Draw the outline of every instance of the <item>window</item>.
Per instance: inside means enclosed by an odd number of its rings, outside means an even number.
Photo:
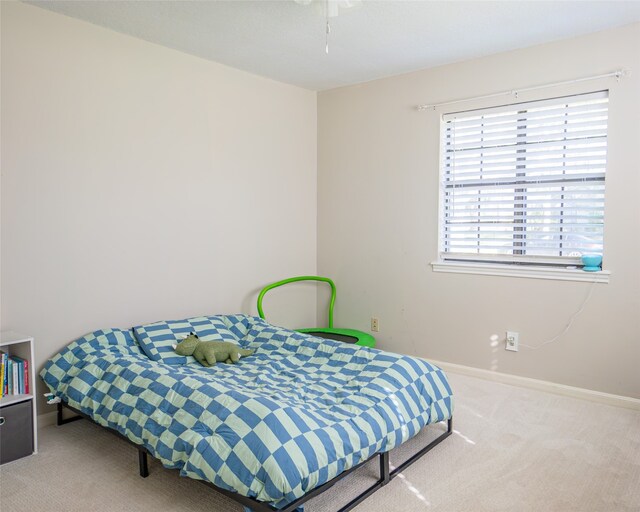
[[[466,261],[537,265],[581,265],[580,256],[586,253],[603,253],[604,208],[607,143],[608,92],[599,92],[444,115],[442,126],[440,236],[440,261]]]

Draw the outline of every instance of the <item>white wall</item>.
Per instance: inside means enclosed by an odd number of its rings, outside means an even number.
[[[640,23],[614,30],[320,93],[318,101],[318,152],[319,200],[318,272],[334,277],[340,287],[335,323],[368,330],[371,315],[379,316],[381,329],[378,338],[382,348],[460,364],[633,397],[640,397],[640,200]],[[597,284],[587,305],[566,336],[538,350],[512,353],[490,345],[490,337],[496,333],[502,339],[506,330],[520,331],[521,343],[536,346],[558,334],[582,303],[591,285],[586,283],[472,275],[434,273],[428,264],[437,258],[439,115],[447,110],[416,112],[415,105],[464,98],[609,72],[621,68],[631,69],[631,76],[618,83],[610,79],[519,96],[523,100],[610,87],[609,149],[605,229],[605,265],[612,273],[610,284]],[[500,104],[500,99],[467,102],[462,109]]]
[[[112,326],[125,327],[145,322],[202,314],[254,312],[257,290],[272,280],[316,271],[316,94],[222,66],[28,5],[2,1],[2,250],[1,327],[35,335],[37,367],[71,340],[95,329]],[[290,302],[281,320],[314,325],[315,293]],[[274,300],[271,311],[282,310]]]
[[[640,157],[640,25],[322,93],[318,97],[318,152],[316,156],[316,94],[244,73],[34,7],[2,1],[2,150],[1,327],[35,335],[37,366],[72,339],[94,329],[204,313],[254,312],[256,293],[266,282],[298,274],[317,273],[333,276],[338,285],[336,324],[367,330],[372,314],[381,318],[380,347],[391,350],[640,398],[640,265],[640,238],[628,239],[640,229]],[[512,353],[490,347],[490,335],[520,330],[522,343],[536,345],[559,332],[589,292],[589,284],[433,273],[428,264],[437,257],[438,112],[416,113],[415,104],[443,101],[610,71],[623,66],[633,73],[618,85],[609,81],[557,90],[560,94],[611,86],[609,160],[607,184],[605,266],[613,272],[610,285],[596,285],[588,305],[565,337],[541,350]],[[265,308],[271,320],[296,326],[314,323],[308,285],[275,293]],[[326,294],[318,294],[323,319]]]

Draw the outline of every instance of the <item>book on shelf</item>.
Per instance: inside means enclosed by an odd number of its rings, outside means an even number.
[[[11,356],[18,369],[17,372],[17,387],[20,394],[29,394],[28,377],[28,360],[15,356]]]
[[[14,385],[13,376],[13,362],[9,357],[7,361],[7,366],[6,370],[7,374],[7,394],[9,395],[13,395],[13,383]]]
[[[9,355],[0,351],[0,388],[2,396],[22,394],[30,394],[29,377],[29,360],[20,357]]]
[[[5,362],[7,355],[2,351],[0,351],[0,398],[4,396],[6,394],[5,391]]]
[[[14,394],[19,394],[20,392],[19,381],[19,364],[16,360],[12,358],[13,364],[13,386]]]
[[[27,359],[23,359],[23,373],[24,391],[27,395],[28,394],[30,393],[29,366],[29,362]]]

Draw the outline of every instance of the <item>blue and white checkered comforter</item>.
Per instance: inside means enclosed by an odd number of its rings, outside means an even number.
[[[272,326],[259,318],[237,315],[223,317],[243,348],[255,349],[255,353],[234,365],[219,364],[209,369],[195,363],[175,366],[151,361],[140,349],[130,330],[100,330],[73,343],[46,363],[41,375],[52,392],[102,425],[115,430],[145,448],[169,468],[178,468],[183,476],[209,481],[217,486],[282,507],[378,452],[388,451],[406,441],[427,424],[448,419],[452,413],[452,393],[443,371],[422,359],[322,339]]]

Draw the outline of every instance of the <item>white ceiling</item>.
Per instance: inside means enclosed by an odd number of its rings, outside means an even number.
[[[393,1],[363,0],[359,7],[341,11],[339,16],[331,19],[330,52],[325,54],[325,22],[320,9],[291,0],[233,1],[120,1],[50,0],[27,2],[152,42],[280,81],[315,90],[323,90],[575,36],[640,21],[640,1]]]

